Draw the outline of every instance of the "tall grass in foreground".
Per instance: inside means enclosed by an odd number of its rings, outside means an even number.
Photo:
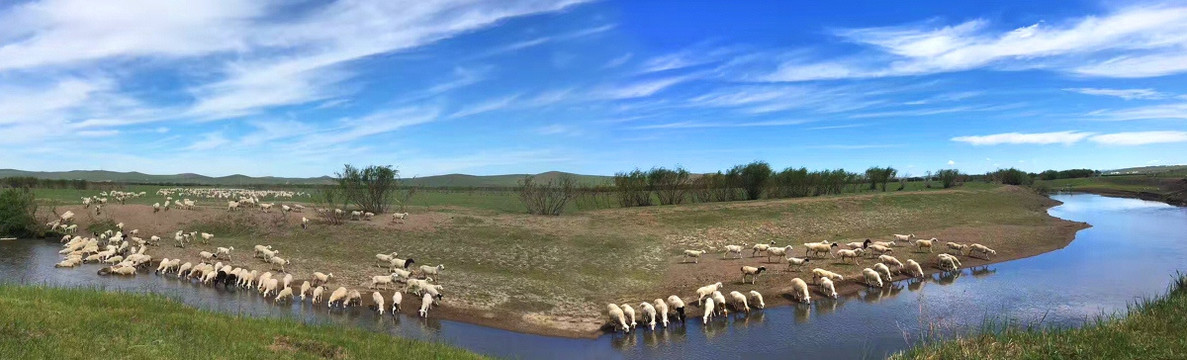
[[[1177,274],[1167,293],[1159,298],[1142,300],[1130,306],[1125,317],[1099,317],[1079,328],[1046,328],[1039,326],[986,325],[976,334],[949,341],[927,343],[890,357],[895,359],[1078,359],[1187,359],[1187,275]]]
[[[420,342],[346,327],[310,326],[293,320],[239,317],[188,307],[162,296],[124,293],[110,293],[92,289],[67,289],[39,286],[0,284],[0,359],[100,359],[104,358],[169,359],[272,359],[285,358],[308,359],[468,359],[480,356],[442,344]]]

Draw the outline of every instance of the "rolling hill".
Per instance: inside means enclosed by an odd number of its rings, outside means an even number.
[[[321,185],[333,183],[333,178],[326,176],[309,178],[253,177],[239,174],[219,177],[213,177],[190,173],[167,175],[155,175],[136,172],[119,172],[99,170],[80,170],[57,172],[44,172],[9,169],[0,169],[0,177],[33,177],[41,179],[50,179],[85,180],[95,182],[119,182],[134,183],[219,185],[220,186],[267,185],[289,184],[294,185]],[[404,178],[403,183],[419,186],[432,187],[513,187],[527,174],[515,174],[482,176],[459,174],[450,174],[413,178]],[[564,175],[575,176],[581,185],[596,185],[610,182],[612,178],[608,176],[586,175],[572,174],[552,171],[535,175],[537,180],[546,182]]]

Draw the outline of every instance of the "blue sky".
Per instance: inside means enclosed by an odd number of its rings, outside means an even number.
[[[710,172],[756,159],[776,166],[861,169],[888,164],[909,175],[949,167],[977,173],[1008,166],[1032,171],[1084,167],[1103,169],[1187,161],[1187,4],[1168,2],[991,1],[726,2],[533,0],[527,1],[205,1],[111,0],[98,7],[86,0],[48,0],[0,3],[0,133],[6,136],[0,167],[39,170],[98,169],[141,172],[307,176],[329,175],[345,164],[395,164],[404,175],[532,173],[555,170],[602,175],[642,167],[681,165],[695,172]]]

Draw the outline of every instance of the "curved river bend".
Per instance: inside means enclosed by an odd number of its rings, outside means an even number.
[[[776,307],[702,325],[699,320],[665,330],[633,332],[630,336],[609,335],[596,339],[569,339],[523,334],[462,323],[404,316],[380,318],[365,309],[332,312],[306,304],[276,307],[252,292],[214,289],[168,278],[142,274],[133,279],[98,277],[93,264],[76,270],[55,269],[59,248],[55,242],[31,241],[0,242],[0,281],[52,284],[58,286],[90,286],[113,290],[162,293],[199,308],[257,316],[296,317],[310,323],[354,326],[402,337],[444,342],[493,356],[532,359],[538,358],[593,359],[643,358],[705,359],[732,358],[744,353],[749,358],[824,358],[833,359],[883,357],[917,342],[923,328],[936,328],[941,337],[976,329],[986,318],[1052,325],[1078,325],[1095,316],[1122,312],[1134,301],[1163,294],[1174,272],[1187,269],[1187,210],[1156,202],[1089,195],[1055,195],[1064,204],[1049,211],[1052,216],[1089,223],[1094,227],[1078,232],[1074,241],[1065,248],[1037,256],[939,276],[923,281],[900,282],[890,289],[871,291],[838,300],[816,300],[810,305]]]

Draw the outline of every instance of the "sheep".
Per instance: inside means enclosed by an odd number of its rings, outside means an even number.
[[[919,239],[914,241],[913,243],[918,250],[925,248],[927,248],[929,254],[931,253],[934,244],[940,240],[933,238],[929,239],[931,240],[927,240]]]
[[[656,316],[657,318],[656,309],[649,303],[645,301],[640,303],[640,311],[642,312],[643,318],[650,330],[654,330],[656,325]]]
[[[715,291],[712,295],[712,298],[719,308],[723,315],[728,315],[728,311],[726,306],[727,304],[726,300],[723,294],[719,291]]]
[[[682,322],[685,321],[685,304],[681,298],[676,295],[670,295],[666,300],[667,304],[670,309],[675,311],[677,316]]]
[[[924,276],[924,273],[920,264],[912,259],[907,259],[906,270],[914,277],[920,278]]]
[[[834,282],[827,277],[819,278],[819,288],[822,293],[826,296],[834,299],[838,299],[838,295],[835,289]]]
[[[843,281],[844,277],[842,275],[823,269],[819,268],[815,268],[812,272],[814,280],[820,278],[828,278],[834,281]]]
[[[956,250],[960,254],[968,254],[969,245],[962,244],[953,242],[947,242],[946,245],[950,254],[952,250]]]
[[[878,260],[882,263],[889,265],[887,266],[893,265],[896,272],[901,272],[903,268],[903,263],[896,258],[892,256],[888,255],[879,255]]]
[[[272,278],[264,282],[262,288],[261,294],[264,296],[268,296],[270,294],[276,293],[277,289],[279,285],[279,280]]]
[[[627,324],[630,328],[634,328],[636,325],[636,313],[634,309],[628,304],[621,304],[620,307],[625,315]]]
[[[291,207],[287,205],[281,205],[281,208],[283,212],[288,213],[292,211],[292,207]]]
[[[165,270],[167,270],[168,266],[170,263],[170,259],[166,258],[163,258],[159,264],[157,269],[155,271],[156,273],[160,273]]]
[[[419,295],[423,292],[423,289],[431,285],[432,278],[422,279],[410,279],[406,281],[406,285],[404,289],[405,292],[412,292]]]
[[[722,254],[724,259],[724,256],[732,253],[737,255],[736,258],[742,258],[742,253],[744,245],[727,245],[724,247],[726,251]]]
[[[749,293],[750,300],[750,304],[753,304],[755,308],[761,309],[765,309],[765,303],[762,294],[755,290],[751,290]]]
[[[350,215],[351,220],[360,220],[362,216],[363,213],[360,211],[355,210],[357,211],[351,211]]]
[[[667,303],[663,299],[657,298],[653,301],[653,306],[657,313],[660,319],[661,324],[666,329],[669,325],[669,309]]]
[[[871,256],[874,255],[881,255],[894,252],[893,249],[887,246],[874,244],[867,247],[866,249],[870,252]]]
[[[391,274],[393,275],[375,276],[371,277],[371,282],[368,288],[371,289],[377,289],[379,285],[383,285],[386,287],[391,284],[391,283],[395,277],[395,274]]]
[[[120,275],[130,275],[135,276],[137,273],[137,268],[130,266],[116,266],[118,267],[108,268],[110,273]]]
[[[105,263],[114,265],[119,263],[123,261],[124,259],[123,257],[119,255],[115,255],[115,256],[110,257],[103,261]]]
[[[384,313],[385,308],[384,303],[384,298],[380,292],[376,291],[372,293],[373,302],[375,302],[378,313],[381,317]]]
[[[754,284],[763,271],[767,271],[765,266],[756,267],[748,266],[741,266],[742,279],[742,283],[745,284],[747,276],[751,277],[751,283]]]
[[[954,271],[958,269],[961,265],[960,261],[954,256],[944,253],[946,254],[939,254],[937,257],[937,261],[938,267],[944,270],[950,271]]]
[[[421,317],[427,318],[428,311],[433,303],[432,296],[429,294],[425,294],[422,298],[422,302],[420,310],[418,312]]]
[[[758,252],[766,252],[769,247],[775,245],[776,242],[772,240],[768,243],[757,243],[752,246],[752,253],[751,257],[755,257]]]
[[[911,234],[904,235],[900,234],[892,234],[896,241],[907,241],[909,242],[912,238],[915,238],[915,234],[911,233]]]
[[[788,264],[788,270],[795,266],[796,272],[802,271],[803,266],[809,262],[810,262],[810,259],[805,258],[787,257],[786,260]]]
[[[810,294],[806,282],[799,278],[794,278],[791,280],[792,290],[791,295],[793,299],[795,299],[803,303],[810,303]]]
[[[266,212],[271,209],[274,205],[275,204],[267,203],[262,203],[258,206],[260,207],[261,211]]]
[[[707,324],[712,317],[714,312],[714,301],[711,297],[705,300],[704,307],[703,322]]]
[[[410,268],[415,262],[415,260],[411,258],[407,259],[392,258],[389,262],[389,271],[394,272],[398,269],[402,269],[406,270]]]
[[[392,305],[391,311],[394,315],[398,312],[402,301],[402,293],[396,290],[392,296]]]
[[[160,240],[161,242],[161,237],[160,237],[156,235],[151,235],[148,241],[149,246],[150,245],[159,245]]]
[[[275,266],[279,266],[281,272],[285,272],[284,266],[289,264],[291,261],[275,256],[274,256],[269,259],[269,263],[273,265],[273,269],[275,269]]]
[[[896,241],[873,241],[870,245],[875,245],[887,247],[893,247],[897,246]]]
[[[286,274],[283,278],[282,282],[282,286],[285,288],[289,288],[291,283],[294,277],[290,274]]]
[[[607,305],[607,315],[612,326],[617,330],[621,330],[625,333],[629,333],[631,327],[627,324],[625,314],[621,307],[612,303]]]
[[[874,265],[873,269],[882,275],[887,282],[891,281],[893,277],[889,268],[884,263],[878,263]]]
[[[319,272],[313,272],[314,280],[314,285],[318,285],[328,283],[329,279],[333,277],[333,273],[326,274]]]
[[[371,219],[376,215],[372,212],[364,212],[363,215],[363,220],[369,221],[373,220]]]
[[[829,253],[831,256],[831,249],[840,246],[835,242],[830,244],[822,243],[805,243],[805,256],[808,257],[813,253],[819,254],[820,253]]]
[[[81,259],[77,258],[72,258],[70,259],[64,260],[56,264],[55,263],[55,267],[65,267],[72,268],[77,266],[81,263]]]
[[[273,246],[269,245],[265,246],[266,245],[258,245],[258,244],[254,246],[254,253],[253,257],[259,257],[264,253],[267,251],[271,251]]]
[[[178,268],[176,275],[179,279],[181,277],[183,273],[186,273],[188,276],[188,272],[192,270],[193,265],[189,262],[186,262]]]
[[[234,211],[238,209],[239,207],[239,202],[235,201],[228,201],[227,204],[227,210],[230,211]]]
[[[309,225],[310,221],[309,219],[303,216],[301,218],[301,225],[302,229],[307,229],[308,225]]]
[[[199,257],[204,260],[211,260],[215,258],[215,256],[213,253],[205,251],[201,251],[200,253],[199,251]]]
[[[211,239],[215,237],[215,234],[205,233],[204,232],[200,234],[202,239],[203,239],[203,244],[208,244]]]
[[[792,249],[792,245],[788,245],[784,247],[769,247],[767,250],[767,262],[769,263],[772,256],[782,257],[786,257],[790,253]]]
[[[715,292],[722,287],[722,282],[717,282],[717,283],[701,287],[696,290],[698,297],[697,303],[699,304],[707,297],[711,296],[713,292]]]
[[[969,250],[966,254],[970,254],[975,251],[981,253],[987,260],[990,255],[996,255],[996,251],[990,248],[985,246],[978,243],[973,243],[975,244],[969,245]]]
[[[391,262],[393,258],[395,258],[398,254],[397,252],[393,252],[389,254],[376,254],[375,256],[380,265],[376,265],[382,267],[382,264],[387,264]]]
[[[291,300],[293,296],[292,288],[288,288],[286,287],[278,292],[274,299],[274,303],[278,303],[282,299]]]
[[[325,287],[320,286],[316,286],[312,291],[311,298],[311,304],[315,304],[320,301],[321,298],[324,291],[325,291]]]
[[[423,265],[419,268],[421,274],[427,277],[431,275],[439,277],[440,273],[444,270],[444,264],[440,264],[434,267],[433,266]]]
[[[694,263],[699,263],[699,257],[707,252],[704,250],[684,250],[683,253],[684,260],[681,261],[682,263],[687,261],[687,259],[692,258],[694,261]]]
[[[339,302],[344,301],[348,291],[345,287],[340,287],[332,292],[329,298],[327,303],[327,307],[333,307],[334,302]],[[342,303],[344,308],[346,303]]]
[[[70,223],[75,215],[72,211],[67,211],[65,212],[59,216],[60,221],[63,223]]]
[[[731,291],[729,294],[731,300],[734,307],[735,311],[743,311],[749,313],[750,309],[747,303],[747,297],[741,293],[737,291]]]
[[[412,272],[406,270],[398,269],[390,269],[392,273],[390,276],[392,279],[392,281],[406,281],[412,276]]]
[[[863,280],[867,286],[878,287],[882,287],[883,285],[880,274],[876,271],[869,268],[864,268],[862,271]]]
[[[859,248],[857,249],[850,249],[838,250],[836,253],[843,263],[846,258],[854,258],[854,264],[857,264],[859,260],[864,254],[864,249]]]
[[[226,256],[229,261],[231,258],[231,253],[234,249],[233,245],[230,247],[217,247],[216,250],[216,256],[221,258],[224,254]]]
[[[401,223],[405,222],[409,214],[410,213],[404,212],[402,213],[393,213],[391,218],[391,222],[397,222],[397,220]]]
[[[299,295],[300,299],[302,302],[306,299],[306,295],[310,289],[312,284],[308,281],[304,281],[300,287],[299,290],[300,291]]]

